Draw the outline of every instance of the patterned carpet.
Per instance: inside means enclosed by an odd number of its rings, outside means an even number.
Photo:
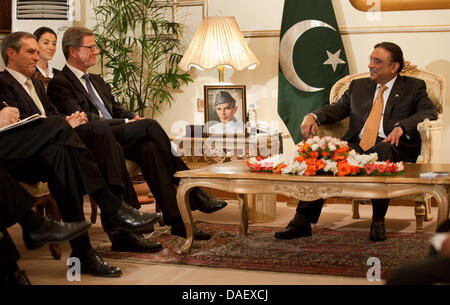
[[[195,241],[190,255],[186,257],[179,254],[179,248],[184,243],[184,239],[170,235],[166,229],[160,229],[152,235],[152,240],[160,241],[164,247],[163,251],[149,254],[111,251],[108,245],[101,246],[97,249],[104,258],[129,262],[181,264],[208,267],[233,268],[253,270],[329,275],[366,277],[367,272],[374,264],[367,265],[367,260],[372,257],[380,258],[381,265],[381,278],[386,278],[393,269],[406,262],[428,256],[430,234],[400,233],[387,233],[388,239],[383,242],[375,243],[368,241],[368,231],[340,231],[324,229],[313,230],[313,236],[309,237],[290,240],[277,240],[272,236],[281,228],[265,227],[250,227],[248,237],[241,236],[237,225],[214,224],[201,222],[196,222],[198,228],[213,234],[213,238],[208,241]]]

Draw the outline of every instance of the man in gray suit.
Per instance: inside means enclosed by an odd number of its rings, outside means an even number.
[[[425,82],[419,79],[399,75],[404,63],[402,49],[395,44],[390,42],[383,42],[376,45],[371,55],[368,67],[370,71],[370,77],[366,78],[353,80],[348,89],[336,103],[322,107],[305,116],[300,128],[304,137],[308,138],[316,133],[318,125],[334,123],[349,116],[350,122],[349,129],[342,139],[348,142],[350,148],[362,154],[377,153],[380,160],[415,162],[420,152],[421,144],[420,136],[417,130],[417,124],[427,118],[433,120],[437,118],[437,111],[427,95]],[[305,236],[311,236],[311,223],[317,222],[323,205],[323,198],[315,201],[307,203],[300,201],[296,210],[296,214],[284,231],[275,233],[275,237],[279,239],[287,239]],[[369,239],[376,242],[386,240],[384,219],[389,203],[389,199],[372,199],[373,213]]]

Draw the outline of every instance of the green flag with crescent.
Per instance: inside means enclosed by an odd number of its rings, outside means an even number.
[[[279,57],[280,63],[278,87],[278,113],[286,125],[295,143],[300,142],[303,138],[300,131],[300,126],[304,116],[314,110],[329,102],[329,92],[335,82],[349,73],[346,56],[337,24],[331,0],[285,0],[280,35],[280,44]]]

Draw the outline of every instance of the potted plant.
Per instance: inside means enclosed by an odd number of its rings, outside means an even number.
[[[172,1],[140,0],[97,0],[94,6],[97,24],[94,28],[97,43],[100,50],[102,73],[116,98],[128,109],[144,117],[144,110],[150,108],[152,118],[159,111],[161,105],[166,104],[170,106],[174,99],[170,93],[180,87],[182,83],[193,82],[188,73],[182,72],[177,66],[182,57],[180,50],[183,42],[179,39],[181,28],[181,24],[169,20],[168,16],[172,11]]]

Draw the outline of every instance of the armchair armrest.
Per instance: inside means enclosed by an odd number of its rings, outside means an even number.
[[[431,121],[427,119],[417,125],[417,129],[420,134],[422,142],[421,147],[421,154],[418,158],[416,162],[419,163],[439,163],[440,143],[443,131],[443,121],[440,117],[438,120]]]

